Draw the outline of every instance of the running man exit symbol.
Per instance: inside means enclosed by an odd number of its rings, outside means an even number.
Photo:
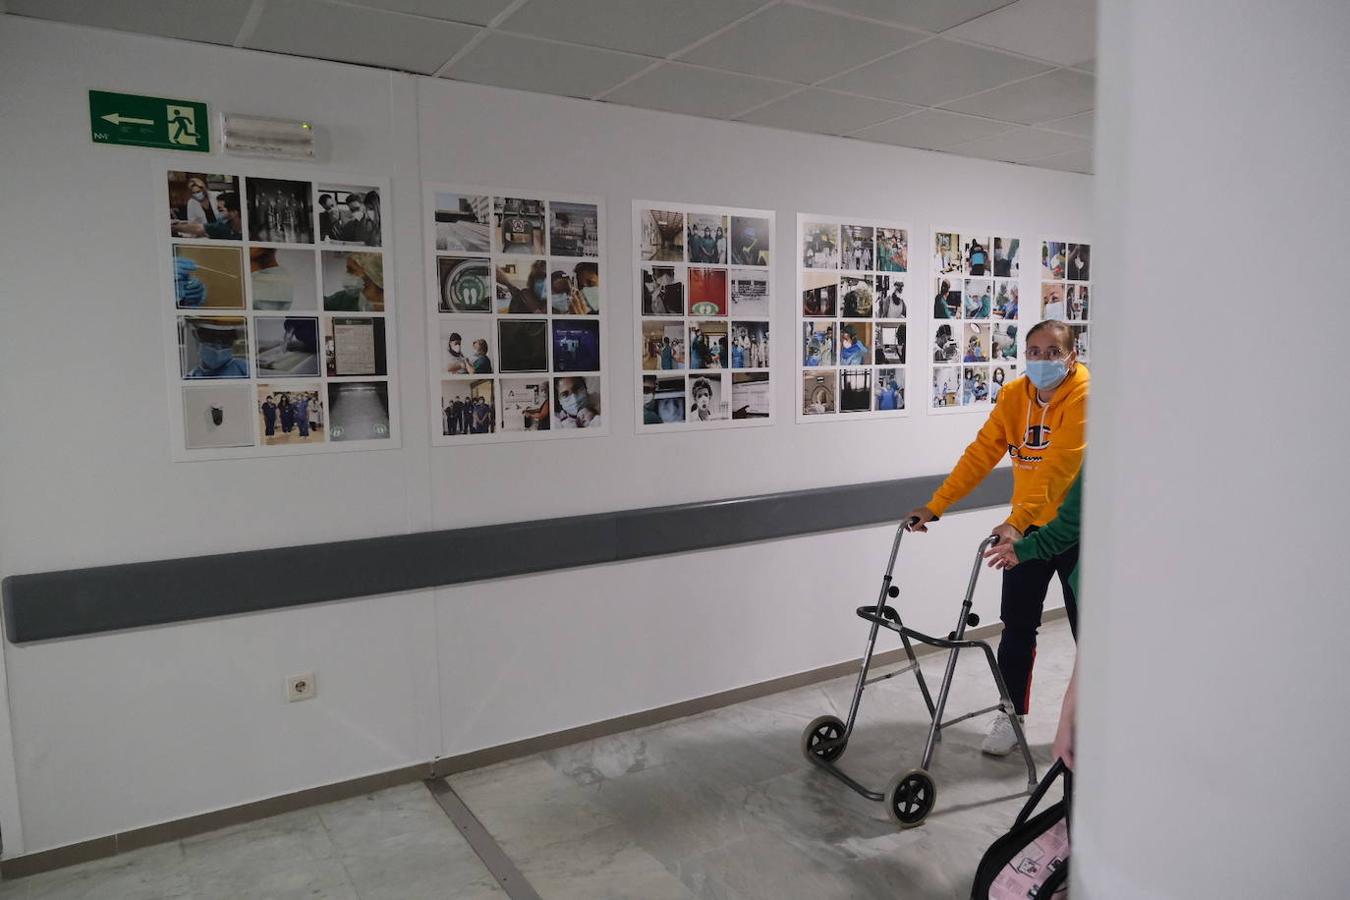
[[[210,137],[206,104],[198,102],[91,90],[89,94],[91,138],[95,143],[102,143],[199,152],[210,152]]]
[[[189,106],[168,105],[167,110],[170,130],[169,141],[174,144],[195,147],[199,139],[196,128],[195,119],[195,110]]]

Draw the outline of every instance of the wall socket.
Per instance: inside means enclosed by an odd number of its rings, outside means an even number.
[[[287,701],[293,702],[311,699],[317,692],[317,685],[315,673],[311,672],[287,677]]]

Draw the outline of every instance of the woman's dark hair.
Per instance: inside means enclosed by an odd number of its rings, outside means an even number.
[[[1073,332],[1067,324],[1058,320],[1044,320],[1033,326],[1026,335],[1027,342],[1039,332],[1048,329],[1055,331],[1057,341],[1066,354],[1074,352],[1075,346],[1075,341]]]

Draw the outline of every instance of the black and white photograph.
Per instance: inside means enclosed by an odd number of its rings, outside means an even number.
[[[878,274],[876,278],[876,300],[874,309],[876,319],[904,319],[908,317],[908,303],[905,291],[905,276]]]
[[[444,379],[441,383],[441,402],[442,434],[446,436],[461,436],[491,434],[496,433],[497,417],[493,379],[475,378]]]
[[[960,235],[956,233],[940,232],[934,234],[933,275],[960,274],[964,269],[964,258]]]
[[[770,376],[768,372],[737,372],[732,375],[731,418],[735,420],[748,419],[767,419],[771,416]]]
[[[239,241],[243,239],[242,226],[240,181],[238,176],[179,171],[168,171],[168,193],[170,233],[171,237]]]
[[[545,201],[537,199],[512,197],[496,197],[493,206],[493,229],[494,253],[542,256],[546,254],[547,226],[545,220]]]
[[[803,334],[802,343],[802,365],[808,367],[835,366],[835,331],[836,325],[833,320],[809,320],[802,323]]]
[[[872,271],[876,268],[875,257],[874,228],[871,226],[847,224],[841,226],[842,252],[842,269],[852,271]]]
[[[991,372],[989,388],[990,403],[997,403],[1003,387],[1016,379],[1018,374],[1016,365],[1000,365],[996,364],[991,367]]]
[[[503,258],[495,261],[496,312],[500,314],[521,315],[542,315],[548,313],[550,306],[550,281],[547,261],[543,259],[515,259]]]
[[[993,264],[990,252],[991,240],[987,237],[974,237],[964,234],[960,236],[963,240],[962,249],[965,261],[965,273],[972,276],[987,276],[992,274]]]
[[[989,368],[985,366],[963,366],[961,370],[961,391],[960,406],[968,406],[983,404],[989,402]]]
[[[253,411],[250,386],[246,384],[208,384],[182,388],[185,449],[194,450],[255,446]]]
[[[438,311],[442,313],[491,313],[495,293],[494,280],[490,260],[484,257],[443,257],[437,257],[438,295]]]
[[[702,374],[690,376],[687,380],[687,422],[706,422],[726,420],[730,418],[729,400],[724,393],[724,383],[722,374]]]
[[[552,256],[578,258],[599,258],[599,236],[598,209],[596,205],[552,200],[548,205],[549,213],[549,252]]]
[[[382,381],[359,381],[355,382],[333,382],[328,384],[329,441],[351,441],[382,440],[390,438],[389,397],[388,383]]]
[[[326,250],[321,253],[321,269],[323,304],[324,310],[338,312],[385,312],[385,285],[382,253],[374,251],[340,251]]]
[[[730,275],[731,316],[768,318],[770,314],[769,289],[769,281],[767,273],[750,270],[742,270],[732,269]]]
[[[686,241],[689,262],[694,263],[725,265],[728,261],[728,245],[729,217],[725,215],[706,213],[691,213],[686,214],[688,223]]]
[[[875,364],[880,365],[898,366],[906,364],[906,336],[907,326],[903,323],[877,323],[876,328],[875,351]]]
[[[385,328],[385,319],[381,317],[332,317],[325,320],[324,353],[326,374],[330,377],[367,376],[388,374]]]
[[[936,320],[945,319],[958,319],[962,317],[964,311],[962,305],[962,280],[954,277],[943,277],[936,279],[932,317]]]
[[[862,366],[870,364],[872,360],[872,322],[844,322],[839,325],[839,339],[838,356],[840,366]]]
[[[1090,264],[1090,244],[1068,244],[1065,268],[1065,278],[1072,281],[1089,281],[1091,277]]]
[[[769,323],[761,321],[733,321],[731,332],[731,368],[736,369],[754,369],[767,368],[769,364]]]
[[[555,319],[551,321],[553,349],[553,372],[595,372],[601,369],[600,324],[596,319]]]
[[[312,186],[310,182],[248,177],[246,183],[248,202],[248,227],[250,240],[263,243],[314,244],[314,215]]]
[[[826,269],[838,269],[840,264],[840,226],[832,223],[812,223],[808,222],[803,225],[802,234],[802,264],[805,268]]]
[[[176,306],[181,309],[242,309],[245,304],[245,290],[241,250],[237,247],[188,244],[174,244],[173,250],[174,292]]]
[[[853,276],[845,275],[840,278],[840,316],[844,318],[872,318],[875,301],[873,277],[869,275],[859,275]]]
[[[656,425],[681,424],[685,423],[686,397],[686,385],[684,377],[670,377],[644,376],[642,381],[643,393],[643,404],[642,408],[643,424],[647,426]]]
[[[724,369],[730,367],[730,358],[728,332],[729,326],[726,320],[720,321],[695,321],[689,323],[688,339],[690,369]]]
[[[642,331],[642,368],[649,371],[656,370],[671,371],[685,368],[686,358],[686,343],[685,326],[683,320],[644,320],[641,325]]]
[[[249,251],[249,286],[253,309],[262,312],[310,311],[318,308],[318,295],[316,268],[317,259],[314,251],[260,246],[250,246]]]
[[[1000,278],[1017,278],[1020,274],[1020,239],[994,236],[992,242],[993,276]]]
[[[877,270],[883,272],[905,273],[908,269],[908,252],[909,238],[907,230],[902,228],[887,228],[877,227],[876,235]]]
[[[966,363],[986,363],[990,361],[991,355],[991,325],[983,323],[966,322],[963,329],[963,352],[962,361]]]
[[[438,192],[435,196],[435,246],[437,251],[468,255],[485,255],[491,252],[490,231],[492,201],[489,196]]]
[[[257,374],[259,378],[314,376],[319,375],[319,342],[317,318],[303,317],[257,316],[253,321],[256,343]]]
[[[987,319],[992,316],[993,308],[993,282],[987,278],[966,278],[964,282],[964,291],[963,298],[965,318],[970,319]]]
[[[498,340],[499,371],[504,373],[519,372],[542,372],[548,370],[548,322],[544,320],[501,320],[497,324]]]
[[[187,379],[209,379],[246,378],[250,377],[248,331],[247,320],[241,317],[180,317],[177,322],[180,375]]]
[[[998,280],[995,287],[994,314],[996,318],[1007,320],[1017,320],[1019,316],[1019,294],[1020,290],[1018,282],[1014,280]]]
[[[653,209],[641,210],[639,217],[641,234],[639,251],[641,260],[663,262],[685,262],[685,222],[684,213],[677,211]]]
[[[440,373],[452,375],[489,375],[494,372],[493,341],[493,331],[490,320],[476,317],[439,317]]]
[[[503,379],[499,382],[500,396],[500,414],[501,430],[505,432],[538,432],[550,430],[552,417],[551,412],[551,393],[550,380],[547,376],[537,378]]]
[[[932,362],[936,365],[960,363],[962,354],[957,340],[960,334],[961,322],[944,322],[933,324],[933,338],[931,342],[931,354]]]
[[[324,395],[321,385],[314,383],[261,383],[256,386],[257,413],[263,444],[269,446],[324,443]]]
[[[1015,363],[1019,353],[1018,341],[1019,325],[1015,323],[998,322],[993,325],[992,344],[993,349],[992,358],[995,362],[1008,362]]]
[[[382,212],[380,192],[377,188],[368,186],[340,186],[320,184],[316,190],[316,201],[318,208],[320,243],[378,247],[382,246]]]
[[[603,427],[603,413],[601,387],[601,379],[597,376],[566,376],[553,378],[553,427],[561,429],[589,428],[598,430]]]
[[[768,219],[732,215],[731,220],[731,255],[730,262],[734,265],[767,267],[770,263],[770,223]]]
[[[641,308],[643,316],[655,316],[683,315],[685,311],[685,288],[682,269],[673,266],[651,265],[642,267]]]
[[[802,311],[804,316],[821,316],[832,317],[836,315],[840,285],[840,278],[837,274],[820,272],[803,272],[802,277]]]
[[[802,372],[802,414],[807,415],[819,415],[835,413],[837,409],[838,384],[836,370],[809,370]]]
[[[874,377],[873,369],[867,368],[847,368],[840,371],[839,412],[844,413],[871,411]]]
[[[551,312],[560,315],[599,315],[601,300],[599,264],[592,261],[553,260],[550,278],[550,294]]]
[[[1081,322],[1089,319],[1089,285],[1070,283],[1066,285],[1065,299],[1066,320],[1072,322]]]
[[[905,409],[905,370],[900,368],[879,368],[876,372],[874,403],[874,410],[880,412],[896,411]]]
[[[953,408],[959,405],[961,374],[959,366],[939,366],[932,369],[932,408]]]

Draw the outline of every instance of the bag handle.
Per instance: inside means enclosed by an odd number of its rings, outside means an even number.
[[[1029,818],[1053,783],[1061,776],[1064,780],[1064,793],[1066,813],[1066,824],[1068,819],[1067,811],[1071,803],[1072,787],[1072,771],[1065,765],[1063,760],[1057,758],[1042,780],[1038,784],[1030,797],[1016,818],[1014,828],[1022,826]]]

